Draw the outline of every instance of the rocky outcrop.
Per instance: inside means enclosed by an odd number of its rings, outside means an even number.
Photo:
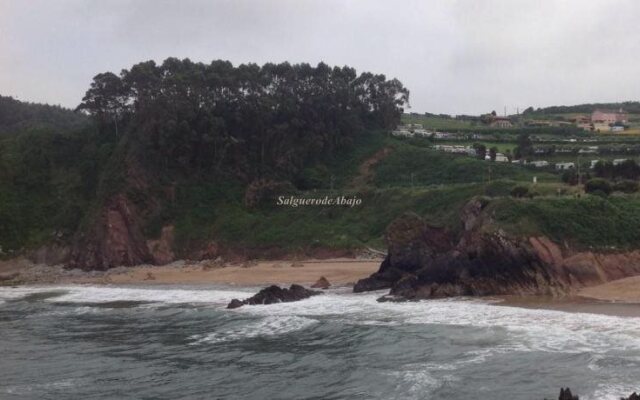
[[[50,243],[31,251],[26,254],[26,258],[34,263],[39,264],[53,265],[62,264],[68,262],[70,255],[70,248],[64,244]]]
[[[232,309],[240,307],[244,305],[275,304],[273,303],[292,302],[301,300],[323,293],[321,292],[307,289],[299,285],[293,284],[288,288],[281,288],[275,285],[270,286],[259,291],[256,295],[244,300],[234,299],[228,304],[227,308]]]
[[[147,246],[155,264],[162,265],[175,261],[175,255],[173,251],[174,235],[174,227],[170,225],[162,228],[160,238],[156,240],[147,240]]]
[[[331,285],[329,281],[323,276],[322,275],[312,286],[311,284],[311,288],[317,288],[325,290],[329,288]]]
[[[118,266],[131,266],[144,263],[152,263],[154,260],[148,249],[146,241],[142,231],[140,213],[136,206],[123,194],[118,194],[108,200],[89,229],[81,234],[77,240],[71,255],[70,267],[88,270],[102,270]]]
[[[460,231],[454,234],[438,227],[431,226],[415,214],[405,214],[390,224],[386,235],[389,251],[387,256],[376,273],[356,283],[354,292],[370,291],[390,288],[390,295],[382,300],[433,298],[456,296],[517,295],[563,295],[581,287],[603,283],[611,280],[640,274],[640,252],[613,254],[576,253],[562,248],[545,237],[526,238],[510,236],[493,223],[485,208],[488,203],[484,198],[474,198],[461,211]]]

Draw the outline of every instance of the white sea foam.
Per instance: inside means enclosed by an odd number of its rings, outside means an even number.
[[[300,302],[279,304],[275,306],[242,307],[236,311],[258,315],[276,315],[323,316],[344,321],[349,324],[384,325],[407,324],[427,324],[505,329],[506,336],[502,343],[491,346],[485,338],[479,338],[479,345],[488,345],[496,352],[521,351],[540,351],[577,353],[589,351],[597,353],[615,350],[624,351],[640,351],[640,318],[622,317],[539,309],[497,306],[476,300],[435,300],[405,303],[379,303],[375,301],[379,294],[336,294],[328,293],[322,296],[316,296]]]
[[[431,393],[442,387],[446,383],[458,379],[450,375],[446,375],[442,377],[436,377],[427,371],[423,366],[418,365],[416,366],[408,366],[404,369],[400,371],[395,371],[390,373],[398,382],[397,389],[403,391],[404,398],[409,399],[423,399]]]
[[[227,304],[231,298],[242,298],[247,297],[252,293],[252,289],[220,290],[209,288],[176,288],[168,287],[146,288],[73,285],[69,286],[52,286],[17,288],[0,288],[0,300],[15,300],[32,294],[59,291],[63,294],[44,300],[51,302],[92,303],[103,303],[115,301],[133,301],[163,303],[171,304],[190,303]]]
[[[22,385],[10,386],[6,388],[2,389],[2,392],[12,395],[18,395],[20,396],[33,394],[35,392],[47,392],[61,390],[65,390],[73,387],[79,385],[80,381],[75,379],[67,379],[63,380],[30,385]]]
[[[204,335],[193,335],[190,339],[195,341],[191,344],[215,343],[238,340],[249,338],[269,336],[277,336],[307,328],[320,322],[309,318],[293,316],[269,316],[237,328],[224,330]]]
[[[585,395],[579,397],[588,400],[619,400],[622,395],[627,396],[631,395],[633,392],[638,390],[637,385],[624,384],[617,382],[610,382],[612,383],[599,384],[597,388],[594,393]]]
[[[502,329],[496,339],[480,335],[476,338],[464,338],[464,340],[476,340],[479,347],[492,349],[493,353],[512,351],[584,352],[603,353],[610,351],[640,351],[640,318],[608,316],[604,315],[498,306],[474,299],[454,299],[401,303],[377,303],[376,299],[381,293],[354,294],[341,291],[328,291],[323,294],[298,302],[264,306],[243,307],[229,312],[244,313],[261,317],[304,317],[312,319],[319,317],[335,320],[346,324],[390,326],[408,324],[428,324]],[[256,288],[229,289],[198,287],[156,287],[150,288],[90,286],[46,286],[48,287],[0,288],[0,300],[11,300],[35,293],[61,291],[61,295],[43,300],[50,302],[100,303],[115,301],[135,301],[174,304],[180,303],[209,304],[222,308],[233,298],[245,298],[256,292]],[[272,325],[274,320],[267,319],[267,325],[277,331]]]

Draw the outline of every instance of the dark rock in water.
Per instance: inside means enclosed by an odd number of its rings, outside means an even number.
[[[576,394],[576,396],[572,395],[571,391],[569,388],[563,389],[565,388],[561,388],[560,393],[558,400],[579,400],[579,398]]]
[[[241,307],[243,305],[271,304],[285,302],[292,302],[301,300],[323,293],[321,292],[307,289],[300,285],[293,284],[288,288],[281,288],[275,284],[261,290],[255,295],[242,301],[234,299],[228,304],[227,308],[230,309]]]
[[[227,308],[229,309],[233,309],[241,307],[243,304],[243,302],[237,299],[233,299],[228,305]]]
[[[621,400],[640,400],[640,395],[639,395],[635,392],[634,392],[627,398],[621,398]]]
[[[392,286],[392,282],[375,277],[376,273],[370,277],[359,280],[354,286],[352,290],[356,293],[371,291],[386,289],[388,289]]]
[[[388,302],[406,302],[411,301],[411,300],[404,297],[396,296],[390,294],[379,297],[376,301],[381,303]]]
[[[312,288],[328,289],[331,285],[329,281],[323,276],[319,278],[311,287]]]

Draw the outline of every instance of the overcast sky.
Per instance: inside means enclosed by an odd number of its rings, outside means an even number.
[[[459,114],[475,114],[493,110],[512,113],[519,107],[613,101],[639,100],[640,78],[640,0],[469,0],[450,1],[302,0],[0,0],[0,94],[13,96],[21,100],[43,102],[73,107],[79,103],[93,76],[104,71],[118,72],[137,62],[152,59],[159,61],[171,56],[206,62],[216,59],[230,60],[235,64],[247,62],[325,62],[331,65],[347,65],[397,78],[411,90],[411,111]]]

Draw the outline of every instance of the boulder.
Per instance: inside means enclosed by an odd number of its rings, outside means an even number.
[[[243,302],[237,299],[233,299],[228,305],[227,308],[229,309],[233,309],[241,307],[243,304]]]
[[[262,304],[264,305],[285,302],[292,302],[301,300],[323,293],[321,292],[307,289],[299,285],[293,284],[288,288],[281,288],[275,284],[259,291],[256,295],[241,301],[237,299],[233,299],[226,308],[231,309],[240,307],[243,305],[257,305]]]
[[[328,289],[331,285],[329,281],[323,276],[322,275],[312,286],[311,284],[311,288]]]

